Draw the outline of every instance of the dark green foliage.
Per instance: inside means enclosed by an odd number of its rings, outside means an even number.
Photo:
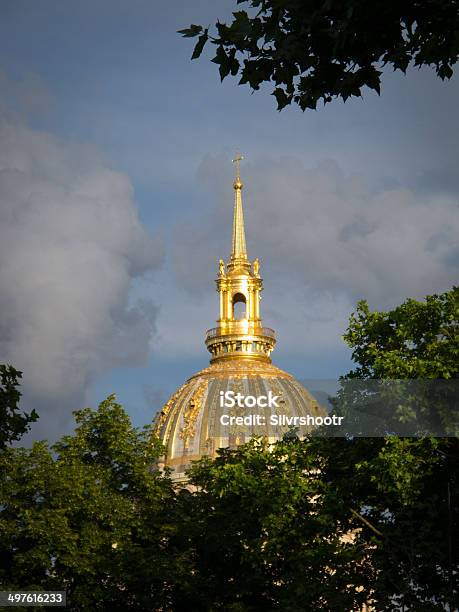
[[[370,555],[378,577],[373,586],[378,610],[393,610],[397,605],[416,610],[445,610],[444,605],[449,603],[451,611],[459,599],[458,580],[459,560],[457,542],[459,522],[459,442],[457,437],[412,439],[392,436],[387,438],[316,440],[321,452],[329,446],[330,457],[334,456],[335,472],[332,478],[339,496],[352,494],[357,496],[353,503],[355,508],[361,507],[374,531],[362,522],[368,541],[377,545]],[[353,358],[357,366],[344,379],[412,379],[440,381],[457,380],[459,376],[459,288],[453,287],[450,291],[437,295],[427,296],[423,302],[410,299],[389,312],[371,312],[366,302],[360,302],[344,338],[353,351]],[[457,407],[448,417],[453,417],[457,429]],[[432,410],[439,410],[438,403]]]
[[[192,609],[205,610],[351,610],[360,608],[374,579],[373,568],[367,562],[368,555],[364,546],[345,541],[343,537],[358,524],[351,512],[346,499],[341,499],[323,476],[323,456],[311,450],[310,443],[296,440],[278,442],[273,449],[261,440],[253,440],[248,444],[233,451],[223,450],[215,461],[203,460],[191,470],[191,480],[197,487],[186,529],[194,543],[196,578],[189,592],[181,593],[186,601],[192,599],[199,604]]]
[[[457,476],[459,447],[457,438],[393,438],[316,439],[312,444],[310,452],[323,456],[323,475],[343,504],[347,501],[362,530],[359,534],[359,540],[368,552],[368,558],[375,575],[369,594],[377,610],[398,610],[403,606],[407,609],[419,611],[444,610],[446,603],[453,604],[458,598],[457,572],[459,564],[456,542],[459,517],[459,484]]]
[[[459,54],[459,5],[457,0],[402,0],[398,2],[353,0],[237,0],[237,4],[248,5],[249,12],[242,10],[234,12],[232,22],[228,24],[217,22],[213,34],[197,24],[179,31],[184,37],[199,37],[191,59],[199,58],[207,41],[217,46],[217,53],[212,61],[218,64],[222,81],[229,73],[240,76],[239,84],[248,84],[257,91],[266,82],[275,84],[274,92],[279,110],[292,102],[298,104],[303,111],[307,108],[315,109],[320,100],[326,103],[337,97],[347,100],[350,96],[360,96],[364,86],[380,92],[382,68],[387,65],[396,70],[406,71],[409,65],[434,67],[438,76],[443,79],[451,77]]]
[[[445,610],[444,605],[458,600],[457,573],[459,562],[454,536],[459,518],[457,464],[459,447],[457,439],[405,439],[379,438],[285,440],[269,449],[263,441],[255,440],[232,451],[224,450],[215,461],[202,460],[190,471],[192,482],[200,488],[190,499],[182,531],[192,549],[193,580],[176,585],[173,595],[177,609],[212,610],[358,610],[363,603],[371,601],[378,611],[406,609],[425,611]]]
[[[375,435],[396,432],[402,435],[418,435],[424,433],[439,435],[459,435],[459,417],[457,409],[459,386],[459,288],[453,287],[450,291],[437,295],[427,296],[424,301],[409,299],[399,306],[387,312],[371,311],[365,301],[359,302],[356,313],[351,316],[349,327],[344,338],[353,351],[352,355],[357,367],[344,378],[335,405],[338,413],[345,417],[346,430],[356,435]]]
[[[24,413],[20,413],[18,406],[20,400],[21,394],[19,390],[19,380],[22,376],[22,373],[11,366],[0,364],[0,450],[4,448],[12,442],[20,439],[30,428],[30,424],[38,419],[38,415],[34,409],[30,414]]]
[[[167,604],[169,583],[180,578],[181,570],[175,563],[181,557],[168,551],[170,537],[179,522],[174,516],[175,496],[169,480],[154,470],[154,462],[161,450],[152,440],[148,429],[141,432],[134,430],[122,407],[111,396],[95,411],[86,409],[76,413],[77,427],[74,435],[65,437],[51,449],[43,442],[37,443],[30,449],[9,449],[0,454],[0,582],[3,588],[67,590],[71,610],[151,610],[151,600],[161,609]]]
[[[189,472],[194,489],[174,488],[168,476],[155,471],[155,461],[164,451],[148,429],[135,430],[121,406],[111,396],[94,411],[87,408],[76,413],[77,430],[50,448],[42,441],[30,449],[7,448],[0,452],[0,584],[3,589],[67,589],[70,611],[120,610],[192,612],[277,610],[281,612],[357,610],[369,599],[377,611],[408,609],[418,612],[453,610],[458,600],[459,447],[458,438],[309,438],[301,441],[292,434],[270,448],[264,440],[255,440],[233,450],[222,449],[216,460],[202,459]],[[428,297],[425,302],[408,301],[390,312],[371,312],[364,303],[360,304],[345,337],[353,350],[357,368],[348,377],[391,379],[400,376],[457,379],[457,288],[442,295]]]
[[[439,295],[427,296],[424,302],[409,299],[389,312],[371,312],[366,301],[358,302],[357,312],[351,316],[349,328],[344,336],[345,341],[353,350],[353,359],[358,367],[346,378],[439,379],[459,379],[459,287],[454,287],[449,291]]]

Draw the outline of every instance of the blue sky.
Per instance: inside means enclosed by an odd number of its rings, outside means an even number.
[[[276,327],[279,340],[273,361],[301,378],[334,378],[350,369],[349,354],[340,337],[357,300],[365,297],[375,309],[390,307],[405,299],[448,289],[457,277],[458,169],[458,79],[443,83],[429,70],[410,70],[407,76],[385,73],[381,97],[369,91],[361,101],[335,102],[314,112],[289,108],[278,114],[268,89],[254,93],[230,80],[220,84],[217,69],[207,58],[190,63],[192,44],[175,33],[192,23],[210,24],[228,17],[234,2],[81,1],[72,3],[4,1],[0,29],[0,116],[3,122],[0,162],[6,186],[0,188],[4,235],[17,237],[4,253],[14,262],[0,278],[5,290],[0,317],[0,361],[9,360],[24,371],[25,403],[37,406],[42,418],[36,435],[52,437],[69,428],[71,410],[86,402],[94,405],[114,391],[138,425],[150,421],[159,405],[187,377],[208,363],[203,337],[218,315],[214,281],[218,259],[229,255],[232,202],[232,156],[237,149],[246,155],[242,170],[249,256],[260,256],[265,284],[262,312],[266,324]],[[25,308],[24,296],[35,296]],[[13,170],[23,173],[17,182]]]

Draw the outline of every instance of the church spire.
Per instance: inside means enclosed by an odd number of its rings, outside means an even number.
[[[243,184],[240,177],[240,162],[244,157],[237,153],[235,157],[232,161],[235,165],[235,179],[233,184],[234,190],[234,204],[231,257],[228,266],[230,270],[237,268],[250,269],[250,265],[248,261],[245,234],[243,209],[242,198],[242,192]]]
[[[252,265],[247,256],[241,191],[243,186],[240,176],[239,166],[242,156],[237,154],[233,161],[236,167],[236,174],[233,186],[235,191],[231,256],[227,264],[221,259],[219,263],[219,272],[217,281],[217,290],[219,294],[220,310],[217,322],[218,327],[208,330],[206,337],[206,345],[212,356],[211,362],[237,358],[270,362],[270,354],[275,344],[275,335],[273,330],[262,326],[260,314],[260,295],[263,289],[259,260],[255,259]]]
[[[240,154],[236,154],[235,158],[232,160],[235,165],[235,180],[233,186],[235,191],[233,223],[232,248],[231,259],[238,259],[240,258],[247,259],[246,243],[245,236],[243,211],[242,200],[242,192],[243,184],[240,178],[240,161],[244,158]]]

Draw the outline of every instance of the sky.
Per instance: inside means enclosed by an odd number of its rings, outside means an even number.
[[[191,63],[192,42],[175,33],[191,23],[211,24],[229,17],[235,1],[80,0],[76,2],[3,0],[0,33],[0,359],[23,371],[23,407],[41,414],[30,438],[54,439],[73,428],[72,411],[87,405],[94,407],[113,392],[138,426],[151,422],[163,402],[184,380],[209,363],[203,337],[219,314],[214,282],[220,259],[229,257],[233,200],[231,160],[237,150],[243,153],[244,204],[249,258],[259,257],[265,289],[261,306],[264,324],[276,329],[278,341],[272,361],[301,379],[332,379],[352,369],[350,354],[341,337],[358,300],[367,299],[372,309],[388,309],[407,299],[447,290],[456,282],[459,259],[458,77],[442,83],[430,69],[410,69],[406,76],[385,70],[381,96],[369,91],[361,98],[302,112],[293,106],[278,113],[268,87],[254,93],[230,79],[221,83],[210,53]]]

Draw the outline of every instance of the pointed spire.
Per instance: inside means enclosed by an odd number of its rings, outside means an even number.
[[[263,327],[260,312],[260,295],[263,289],[259,260],[255,259],[252,265],[247,256],[241,191],[243,186],[240,175],[239,166],[242,156],[237,154],[233,161],[236,171],[234,183],[235,197],[231,257],[227,263],[220,259],[218,267],[217,290],[219,294],[219,317],[217,321],[218,326],[208,331],[206,337],[206,346],[212,355],[211,363],[235,359],[240,360],[246,358],[252,361],[271,363],[270,355],[275,345],[275,335],[273,330]]]
[[[240,178],[240,162],[243,158],[240,154],[236,154],[235,158],[232,160],[236,168],[235,180],[233,185],[235,191],[234,212],[233,223],[232,246],[231,261],[238,260],[247,260],[247,255],[245,235],[242,199],[242,190],[243,184]]]

